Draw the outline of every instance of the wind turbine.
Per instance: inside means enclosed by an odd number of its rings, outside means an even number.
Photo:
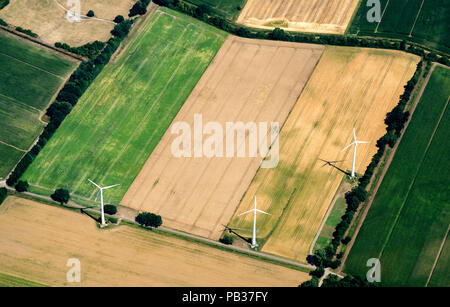
[[[356,159],[357,145],[360,144],[367,143],[369,142],[362,141],[358,141],[356,137],[356,133],[354,128],[353,130],[353,138],[354,136],[353,143],[352,143],[346,147],[340,152],[342,152],[346,150],[350,147],[354,145],[353,159],[351,175],[351,178],[355,178],[355,167]]]
[[[253,231],[251,245],[252,248],[256,248],[258,245],[256,241],[256,216],[257,212],[259,212],[268,215],[272,215],[261,210],[257,209],[256,200],[256,195],[255,198],[255,205],[254,209],[249,210],[238,215],[239,216],[252,212],[254,213],[253,224]]]
[[[105,222],[104,211],[103,194],[103,190],[109,189],[120,185],[121,184],[117,184],[105,187],[101,187],[89,179],[87,180],[99,189],[99,191],[95,199],[96,201],[100,193],[101,203],[101,224],[102,226],[106,224]]]

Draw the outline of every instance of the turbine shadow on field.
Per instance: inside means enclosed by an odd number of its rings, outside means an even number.
[[[343,162],[341,161],[327,161],[322,159],[318,159],[324,162],[323,166],[322,167],[326,166],[327,165],[328,165],[336,169],[346,175],[348,176],[352,175],[349,172],[345,171],[334,164],[332,163]]]

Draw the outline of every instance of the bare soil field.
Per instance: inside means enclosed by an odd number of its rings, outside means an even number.
[[[80,22],[69,22],[66,18],[66,12],[63,8],[70,9],[65,0],[12,0],[9,5],[0,11],[0,18],[4,20],[9,24],[31,30],[38,35],[41,40],[48,44],[52,45],[56,42],[61,42],[66,43],[73,47],[79,46],[96,40],[105,41],[110,38],[110,32],[113,28],[114,24],[106,21],[96,20],[84,20]],[[135,2],[131,0],[80,0],[81,15],[86,15],[89,10],[93,10],[96,18],[112,21],[118,15],[127,16],[130,9]]]
[[[272,29],[276,27],[282,28],[293,31],[329,33],[343,34],[346,30],[349,23],[358,4],[359,0],[248,0],[237,21],[248,26],[262,28]]]
[[[50,206],[19,198],[9,197],[0,208],[0,272],[35,282],[53,286],[277,286],[295,286],[310,277],[306,273],[261,261],[246,256],[235,254],[173,237],[157,234],[136,227],[124,226],[101,230],[97,228],[94,221],[85,215],[61,208]],[[67,265],[68,258],[78,258],[81,264],[81,283],[67,283],[65,274],[70,269]]]
[[[358,140],[371,142],[359,145],[357,153],[356,173],[363,173],[377,149],[376,142],[385,132],[384,120],[387,113],[397,104],[404,85],[412,76],[420,58],[402,52],[370,49],[336,47],[327,47],[319,63],[287,121],[280,134],[280,163],[276,169],[260,169],[254,178],[230,225],[251,230],[252,216],[236,216],[251,208],[255,194],[258,200],[258,208],[272,214],[272,216],[260,215],[257,220],[260,226],[258,236],[263,244],[263,251],[303,261],[344,175],[343,173],[329,166],[323,166],[321,159],[332,161],[345,160],[336,165],[345,170],[351,169],[353,153],[352,149],[341,152],[344,147],[352,142],[353,135],[352,128],[356,129]]]
[[[207,237],[217,239],[222,235],[222,224],[228,223],[257,170],[262,160],[261,156],[253,157],[237,157],[236,152],[233,158],[221,157],[189,157],[177,158],[171,153],[172,144],[179,135],[170,133],[175,123],[184,122],[193,127],[194,114],[201,114],[204,126],[209,122],[218,122],[223,128],[225,145],[226,122],[268,122],[275,121],[283,124],[302,91],[317,62],[323,51],[322,46],[244,39],[230,36],[222,47],[186,102],[122,200],[120,204],[137,210],[153,212],[162,216],[165,226]],[[248,136],[244,143],[239,143],[236,147],[244,146],[248,154]]]

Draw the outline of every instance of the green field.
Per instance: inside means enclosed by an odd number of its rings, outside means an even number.
[[[244,7],[247,0],[187,0],[187,1],[197,5],[205,5],[209,7],[212,11],[221,15],[229,19],[235,20],[238,16]]]
[[[446,0],[381,0],[382,12],[382,18],[380,23],[368,23],[366,16],[369,8],[366,6],[367,0],[363,0],[348,31],[349,34],[357,34],[363,36],[379,36],[399,38],[413,41],[450,53],[450,22],[450,1]]]
[[[0,287],[47,287],[47,286],[37,283],[29,281],[28,280],[17,277],[10,275],[0,273]]]
[[[29,148],[40,133],[45,124],[40,119],[41,114],[47,107],[61,85],[76,66],[75,62],[65,60],[49,52],[30,45],[10,36],[0,33],[0,123],[2,128],[0,132],[0,155],[2,159],[0,163],[0,179],[5,178],[22,156]]]
[[[347,207],[346,202],[344,198],[338,198],[329,215],[325,223],[315,244],[313,250],[314,251],[318,249],[324,248],[330,244],[333,237],[333,233],[336,227],[341,221],[342,215],[344,215]]]
[[[120,187],[108,191],[105,196],[108,202],[118,203],[169,126],[172,121],[225,40],[226,34],[194,19],[162,7],[146,21],[136,37],[116,61],[107,65],[89,88],[52,138],[25,173],[23,177],[30,182],[32,191],[48,195],[57,187],[67,187],[79,202],[89,202],[94,199],[95,189],[86,179],[91,179],[102,185],[121,183]]]
[[[366,262],[369,258],[380,258],[381,264],[383,285],[423,286],[427,284],[434,262],[439,260],[429,285],[450,285],[447,269],[450,261],[447,243],[437,259],[441,245],[445,241],[450,219],[450,191],[448,187],[450,180],[450,150],[448,143],[450,136],[450,113],[448,106],[450,91],[450,70],[438,66],[434,71],[392,162],[387,172],[346,262],[345,272],[364,276],[367,271]]]

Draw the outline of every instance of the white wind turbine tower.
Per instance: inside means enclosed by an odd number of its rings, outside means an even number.
[[[97,200],[98,196],[98,194],[100,194],[101,202],[101,225],[105,225],[104,209],[103,196],[103,190],[104,190],[115,187],[120,185],[121,184],[117,184],[105,187],[101,187],[89,179],[87,180],[99,189],[99,192],[98,192],[95,200]]]
[[[255,205],[254,209],[244,212],[238,215],[238,216],[246,214],[252,212],[254,213],[253,226],[253,230],[251,247],[254,248],[258,246],[257,242],[256,241],[256,216],[257,212],[264,213],[262,214],[272,215],[261,210],[257,209],[256,200],[256,195],[255,197]]]
[[[354,136],[353,142],[342,150],[341,152],[345,151],[345,150],[354,145],[353,159],[351,175],[351,178],[355,178],[355,169],[356,159],[357,145],[360,144],[367,143],[369,142],[362,141],[358,141],[356,137],[356,133],[354,128],[353,130],[353,138]]]

